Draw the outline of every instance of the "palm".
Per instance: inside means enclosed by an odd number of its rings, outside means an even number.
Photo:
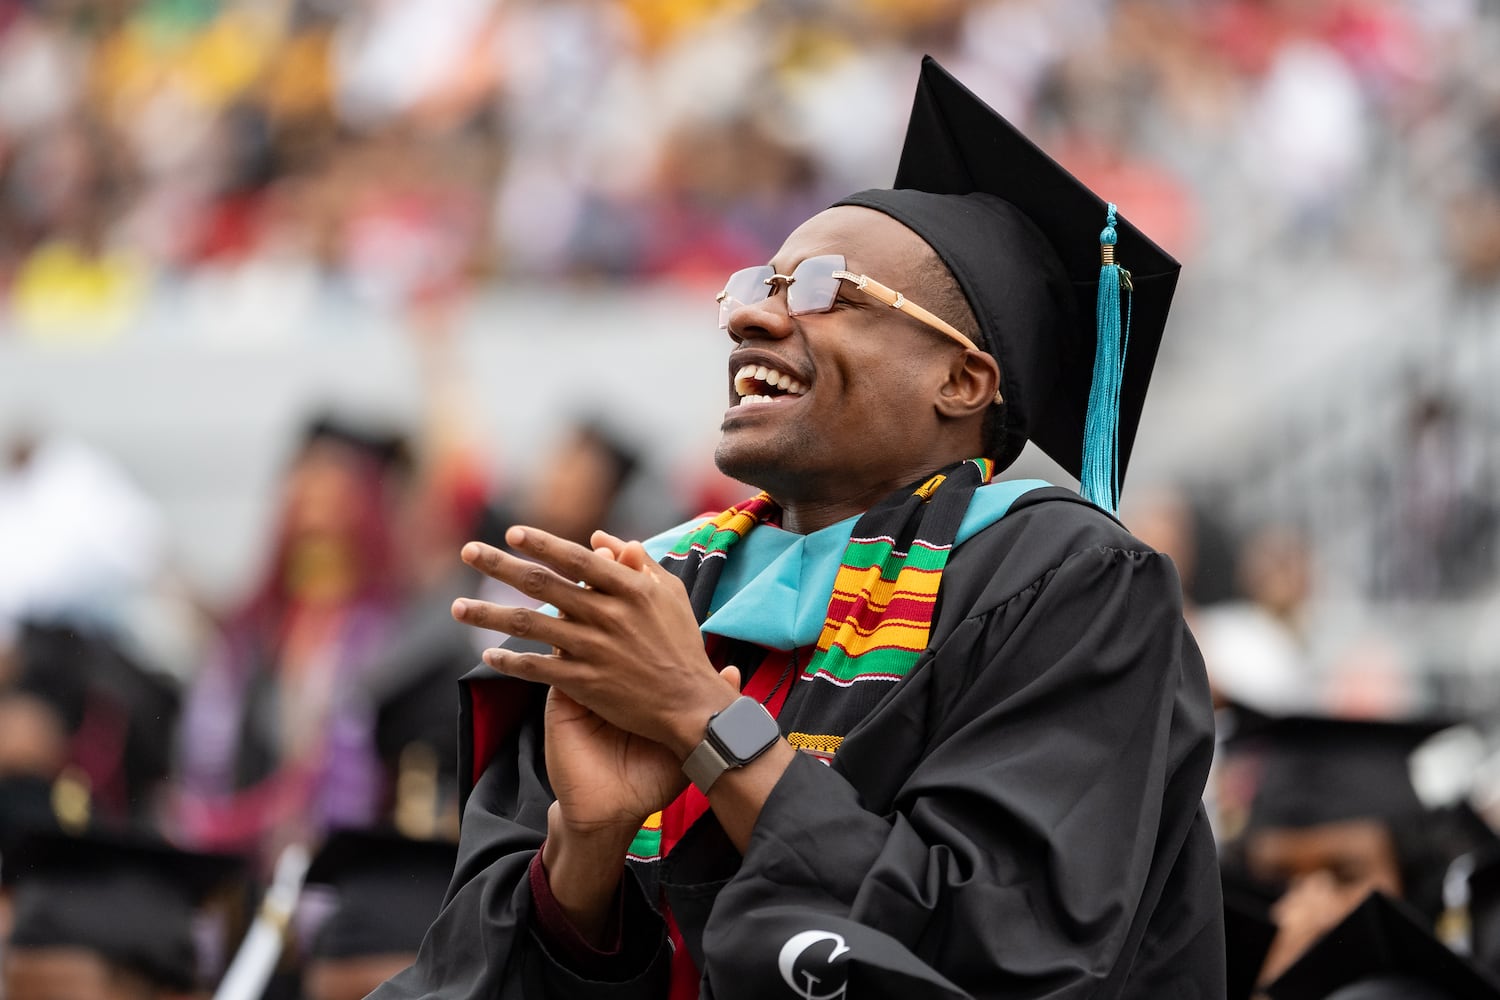
[[[598,829],[634,830],[653,812],[663,808],[684,788],[685,780],[676,757],[662,745],[617,728],[554,688],[549,694],[545,715],[546,753],[549,777],[556,797],[569,825],[581,830]]]

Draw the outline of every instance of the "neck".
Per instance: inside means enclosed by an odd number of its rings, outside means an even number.
[[[782,504],[781,528],[799,534],[810,534],[850,517],[861,514],[874,504],[853,504],[834,501],[811,501],[807,502]]]
[[[960,459],[933,462],[932,466],[908,471],[873,485],[862,488],[854,484],[842,484],[840,489],[820,491],[817,495],[795,495],[783,500],[776,490],[768,490],[782,508],[781,526],[786,530],[801,534],[809,534],[851,517],[861,515],[894,492],[917,485],[934,472]]]

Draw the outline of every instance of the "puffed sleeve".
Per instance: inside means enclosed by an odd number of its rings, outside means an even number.
[[[1199,803],[1212,749],[1212,718],[1201,660],[1182,622],[1179,583],[1169,561],[1153,552],[1100,546],[1078,551],[995,606],[962,620],[881,706],[846,738],[831,768],[799,754],[765,804],[740,867],[721,889],[703,932],[706,995],[725,1000],[791,995],[881,997],[1222,997],[1222,933],[1212,841]],[[1139,992],[1143,980],[1161,992]]]

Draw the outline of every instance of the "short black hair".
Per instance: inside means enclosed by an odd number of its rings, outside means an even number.
[[[950,323],[982,349],[994,357],[996,352],[981,328],[973,309],[955,277],[933,249],[928,245],[923,258],[918,262],[914,275],[920,302],[924,308]],[[999,458],[1005,446],[1005,403],[993,404],[985,413],[982,429],[982,449],[985,457]]]

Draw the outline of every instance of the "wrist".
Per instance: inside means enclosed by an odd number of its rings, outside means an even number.
[[[720,690],[714,691],[694,707],[679,713],[666,745],[680,763],[685,761],[706,737],[710,720],[740,697],[735,693],[721,686]]]
[[[707,793],[720,777],[728,771],[741,768],[753,762],[782,740],[779,724],[765,706],[748,696],[739,696],[708,721],[704,737],[683,762],[683,771],[700,791]]]
[[[552,897],[568,921],[587,942],[599,947],[625,868],[625,856],[631,837],[622,838],[614,832],[569,830],[563,823],[554,831],[549,823],[549,834],[541,849],[541,865]]]

